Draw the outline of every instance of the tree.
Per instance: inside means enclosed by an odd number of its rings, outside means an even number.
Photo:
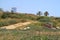
[[[4,12],[2,8],[0,8],[0,19],[1,17],[2,16]]]
[[[49,14],[47,11],[43,14],[46,16],[50,15]]]
[[[3,10],[4,9],[0,8],[0,11],[3,12]]]
[[[39,16],[43,15],[42,14],[42,12],[40,11],[36,14]]]
[[[12,7],[11,9],[11,13],[15,13],[16,11],[16,7]]]

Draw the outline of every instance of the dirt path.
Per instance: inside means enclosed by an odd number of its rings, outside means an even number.
[[[19,23],[12,25],[1,27],[1,29],[14,29],[21,26],[27,25],[32,23],[32,21],[29,22]]]

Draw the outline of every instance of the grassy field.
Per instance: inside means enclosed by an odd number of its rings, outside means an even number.
[[[31,31],[25,30],[27,31],[15,30],[0,30],[0,40],[60,40],[60,35],[55,34],[57,35],[48,35],[42,34],[42,35],[38,33],[35,32],[37,31]]]
[[[57,32],[60,32],[60,31],[51,29],[44,27],[43,28],[40,24],[40,22],[38,23],[34,23],[33,25],[33,23],[26,26],[27,28],[29,25],[30,29],[25,30],[21,30],[17,28],[17,29],[12,30],[0,29],[0,40],[60,40],[60,33]]]

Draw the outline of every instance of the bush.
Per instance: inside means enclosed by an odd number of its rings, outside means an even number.
[[[9,25],[9,23],[5,22],[0,22],[0,27]]]
[[[28,20],[23,19],[19,20],[22,22],[26,22]]]
[[[9,14],[5,13],[0,17],[4,19],[9,17]]]
[[[3,14],[4,13],[0,11],[0,19],[1,17]]]
[[[39,17],[36,19],[41,22],[51,22],[51,18],[43,16]]]
[[[0,27],[4,25],[2,24],[4,23],[0,22]]]
[[[7,18],[7,21],[5,20],[0,21],[0,27],[9,25],[14,24],[20,21],[15,19],[10,19],[8,20]]]
[[[7,22],[10,24],[14,24],[18,22],[15,20],[11,20]]]

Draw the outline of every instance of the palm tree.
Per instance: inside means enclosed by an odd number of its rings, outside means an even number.
[[[15,13],[16,11],[16,7],[12,7],[11,9],[11,13]]]
[[[49,14],[47,11],[43,14],[46,16],[50,15]]]
[[[39,16],[43,15],[42,14],[42,12],[40,11],[36,14]]]

